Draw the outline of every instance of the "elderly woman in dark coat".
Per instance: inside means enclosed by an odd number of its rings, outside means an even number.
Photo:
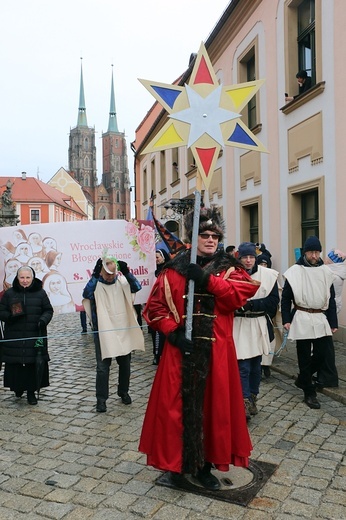
[[[35,345],[38,337],[46,336],[46,327],[53,317],[53,308],[46,293],[42,288],[42,282],[36,278],[34,270],[30,267],[24,266],[19,269],[13,282],[13,286],[4,293],[0,303],[0,320],[5,323],[4,334],[4,340],[2,350],[2,360],[5,364],[4,379],[4,387],[8,387],[15,392],[16,397],[21,397],[26,389],[28,403],[32,405],[37,404],[35,393],[38,387],[35,364],[37,352]],[[46,341],[44,342],[43,353],[44,365],[40,388],[49,386],[49,377],[48,364],[49,358]]]

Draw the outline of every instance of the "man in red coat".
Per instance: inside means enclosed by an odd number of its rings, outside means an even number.
[[[256,293],[259,283],[251,279],[235,258],[228,255],[217,246],[223,238],[224,228],[223,221],[216,209],[202,208],[200,218],[196,265],[190,262],[190,251],[183,252],[170,262],[157,279],[144,310],[144,316],[150,327],[163,333],[167,338],[151,392],[144,421],[139,447],[140,451],[147,454],[147,464],[159,469],[171,472],[171,481],[178,486],[184,473],[192,474],[207,489],[220,489],[220,481],[210,472],[213,465],[219,470],[228,471],[230,464],[247,467],[252,446],[247,428],[240,380],[232,333],[234,312]],[[185,338],[185,324],[188,283],[189,278],[195,280],[192,341]],[[193,212],[184,219],[187,235],[191,239]]]

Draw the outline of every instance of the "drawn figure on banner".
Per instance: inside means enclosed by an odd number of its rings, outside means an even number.
[[[28,242],[31,246],[32,248],[33,256],[36,256],[43,257],[43,249],[42,238],[40,234],[35,232],[28,235]]]
[[[15,257],[23,266],[28,264],[27,263],[33,255],[32,249],[29,243],[27,242],[22,242],[17,245],[14,255],[14,259]]]
[[[27,237],[25,233],[21,229],[17,229],[13,232],[12,237],[13,235],[13,242],[14,246],[16,246],[20,243],[23,242],[27,242]]]
[[[47,294],[54,309],[54,312],[58,314],[73,312],[77,309],[76,308],[71,295],[68,289],[67,283],[65,278],[60,273],[51,271],[50,273],[45,275],[42,280],[43,284],[43,287]]]
[[[46,257],[49,251],[57,251],[57,244],[55,239],[51,237],[45,237],[42,242],[43,248],[43,258],[47,258]]]
[[[13,256],[15,249],[11,243],[8,242],[4,244],[0,244],[0,250],[2,254],[4,257],[5,262],[10,259],[14,257]]]
[[[6,290],[12,286],[13,282],[18,270],[21,266],[21,264],[17,259],[13,258],[7,261],[5,265],[5,276],[3,285],[4,289],[5,290]]]
[[[30,260],[29,260],[27,265],[32,268],[35,272],[35,276],[42,281],[43,277],[48,273],[50,272],[50,271],[45,262],[42,258],[33,256]]]
[[[47,267],[51,270],[53,271],[57,271],[58,270],[61,263],[62,257],[62,253],[52,250],[47,253],[47,254],[45,259]]]

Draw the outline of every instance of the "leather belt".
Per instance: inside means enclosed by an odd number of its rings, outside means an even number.
[[[258,313],[253,312],[249,312],[235,311],[235,317],[255,318],[265,316],[265,312],[256,312]]]
[[[296,305],[293,307],[297,310],[299,310],[310,313],[322,313],[325,312],[321,309],[319,309],[305,308],[298,305]]]

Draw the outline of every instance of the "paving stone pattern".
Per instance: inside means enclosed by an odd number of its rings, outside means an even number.
[[[233,519],[256,520],[346,519],[346,463],[344,459],[346,443],[346,404],[320,393],[321,410],[310,410],[302,401],[302,392],[293,385],[291,364],[286,374],[280,360],[279,372],[273,369],[271,378],[263,381],[258,402],[259,414],[253,417],[249,426],[254,447],[252,459],[278,464],[276,471],[247,508],[154,485],[159,472],[145,465],[145,458],[137,449],[145,408],[156,367],[151,364],[152,358],[150,339],[145,329],[147,351],[133,353],[131,388],[132,405],[124,406],[116,395],[117,363],[111,367],[111,391],[107,413],[96,413],[94,392],[95,366],[92,335],[80,335],[79,314],[56,316],[49,328],[50,370],[51,387],[41,391],[41,398],[37,406],[28,406],[25,396],[18,400],[8,389],[2,389],[0,400],[1,421],[0,428],[0,520],[134,520],[139,518],[161,520]],[[0,376],[2,385],[3,370]]]

